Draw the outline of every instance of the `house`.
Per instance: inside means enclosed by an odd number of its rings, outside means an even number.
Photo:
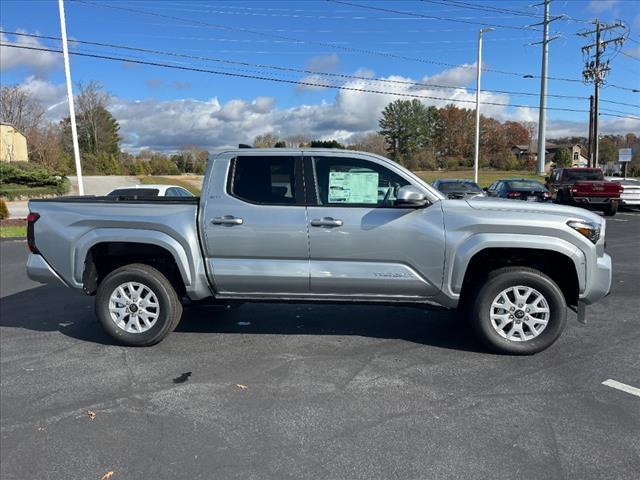
[[[28,162],[28,151],[26,138],[22,132],[21,132],[11,124],[3,123],[0,126],[0,161],[5,162]]]
[[[567,149],[571,152],[572,162],[572,167],[584,167],[588,166],[588,160],[583,151],[584,147],[580,144],[560,144],[546,143],[545,148],[545,171],[550,172],[554,163],[555,154],[560,150]],[[536,162],[537,160],[537,143],[530,146],[521,144],[512,146],[511,150],[519,160],[525,160],[531,155]]]

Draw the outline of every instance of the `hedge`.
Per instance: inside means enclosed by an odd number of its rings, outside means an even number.
[[[68,192],[69,188],[69,183],[67,179],[38,165],[26,164],[18,164],[0,163],[0,197],[4,197],[10,200],[22,197],[27,197],[31,198],[35,197],[53,195],[62,195]]]

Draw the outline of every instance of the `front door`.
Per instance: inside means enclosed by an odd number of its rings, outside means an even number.
[[[392,162],[368,156],[329,154],[316,155],[305,152],[305,170],[313,172],[313,178],[307,177],[307,192],[311,192],[308,210],[310,247],[311,293],[320,295],[391,299],[418,299],[431,297],[438,292],[442,284],[444,253],[443,213],[439,201],[424,208],[401,208],[395,206],[395,195],[399,187],[413,183]]]
[[[208,177],[212,183],[201,218],[204,231],[203,239],[209,277],[217,293],[232,295],[266,296],[278,294],[307,294],[309,290],[309,247],[307,233],[307,221],[302,178],[302,157],[263,152],[256,154],[239,155],[232,159],[215,160]]]

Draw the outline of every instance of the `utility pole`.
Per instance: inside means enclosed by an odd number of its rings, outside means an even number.
[[[541,75],[540,98],[539,119],[538,136],[537,159],[537,175],[544,175],[545,171],[546,155],[546,119],[547,79],[548,57],[548,42],[549,18],[550,0],[545,0],[544,21],[542,48],[542,60]]]
[[[588,150],[587,158],[588,160],[588,166],[592,168],[593,162],[593,152],[592,147],[593,143],[593,129],[594,107],[594,96],[592,95],[590,96],[589,119],[588,144],[587,148]]]
[[[485,32],[493,31],[493,28],[483,28],[479,30],[478,37],[478,47],[477,70],[476,99],[476,108],[475,131],[474,165],[474,182],[478,183],[479,154],[479,142],[480,120],[480,101],[479,103],[481,84],[482,56],[482,34]]]
[[[563,16],[557,16],[550,19],[550,0],[544,0],[544,19],[542,23],[531,25],[529,27],[543,25],[543,38],[541,42],[532,43],[532,45],[542,44],[542,56],[540,93],[537,154],[536,170],[538,175],[544,175],[545,171],[546,155],[546,121],[547,99],[547,89],[548,51],[548,43],[560,37],[556,35],[552,38],[549,38],[549,23]]]
[[[590,31],[580,32],[578,35],[585,37],[595,34],[595,42],[582,47],[582,52],[586,57],[585,66],[583,70],[583,78],[586,83],[593,82],[594,86],[592,122],[590,152],[592,153],[590,160],[590,166],[594,167],[598,167],[599,163],[599,91],[610,68],[610,60],[603,61],[602,56],[610,44],[616,47],[621,48],[625,40],[625,35],[627,28],[621,21],[611,24],[603,24],[596,18],[593,23],[595,24],[595,29]],[[612,37],[603,41],[601,38],[605,31]],[[595,48],[594,59],[590,59],[590,49]],[[613,30],[622,29],[622,34],[612,34]]]
[[[67,39],[66,24],[64,8],[64,0],[58,0],[60,20],[63,51],[65,74],[71,126],[72,138],[78,184],[79,195],[84,195],[84,190],[78,141],[74,101],[72,86]]]

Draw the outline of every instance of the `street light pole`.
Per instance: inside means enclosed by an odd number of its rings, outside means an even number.
[[[477,70],[476,95],[476,110],[475,133],[474,165],[474,182],[477,183],[478,181],[479,153],[479,143],[480,121],[480,104],[479,100],[480,96],[481,84],[482,56],[482,33],[494,30],[493,28],[484,28],[479,30],[478,37],[478,47]]]
[[[78,184],[78,191],[80,195],[84,195],[84,189],[81,169],[81,165],[78,140],[75,112],[69,59],[65,16],[64,7],[64,0],[58,0],[61,30],[63,53],[67,92],[69,108],[72,139],[75,161]]]

